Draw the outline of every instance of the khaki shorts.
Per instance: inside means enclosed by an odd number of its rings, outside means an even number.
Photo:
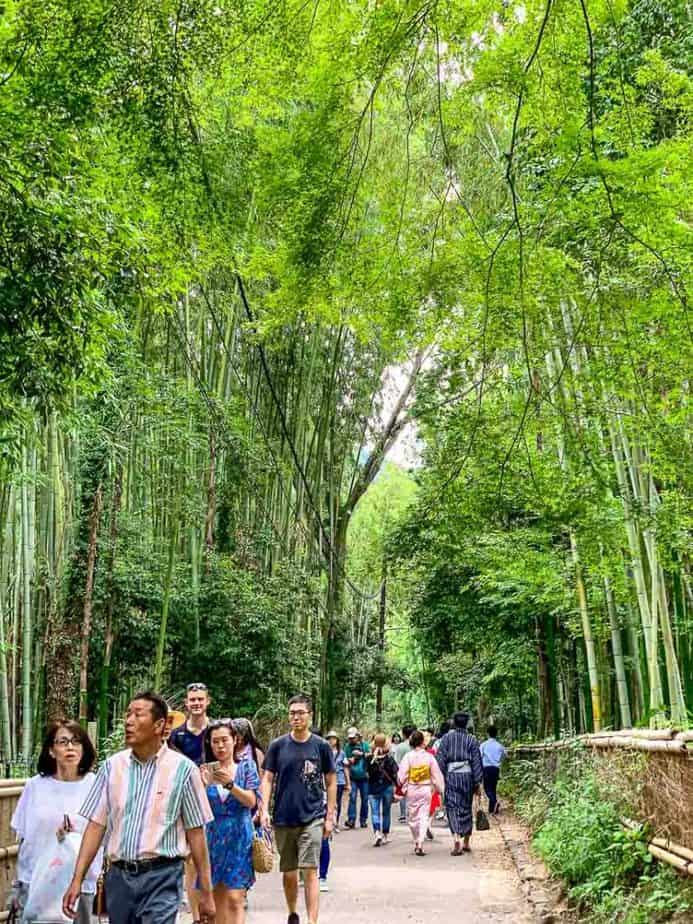
[[[306,868],[318,868],[323,836],[324,819],[320,818],[304,826],[278,826],[274,828],[274,833],[277,847],[280,857],[280,871],[288,872]]]

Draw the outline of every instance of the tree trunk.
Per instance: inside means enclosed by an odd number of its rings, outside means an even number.
[[[387,561],[383,559],[379,606],[379,621],[378,644],[379,660],[378,677],[376,689],[376,714],[375,719],[377,729],[381,729],[383,720],[383,684],[384,668],[385,646],[385,636],[387,601]]]

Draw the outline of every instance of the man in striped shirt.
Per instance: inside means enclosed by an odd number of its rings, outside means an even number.
[[[107,839],[105,853],[111,864],[107,880],[107,890],[110,924],[175,924],[182,891],[183,861],[190,851],[200,880],[199,913],[202,924],[213,924],[215,916],[209,860],[204,827],[213,817],[198,769],[188,758],[169,748],[163,741],[168,709],[165,701],[155,693],[147,691],[135,696],[128,708],[125,723],[126,750],[117,753],[102,765],[81,813],[89,822],[84,834],[71,885],[62,901],[65,914],[74,919],[83,879],[105,835]]]

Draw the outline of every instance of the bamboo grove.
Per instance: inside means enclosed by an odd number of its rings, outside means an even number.
[[[175,696],[187,679],[207,679],[217,708],[272,719],[286,695],[301,687],[316,695],[321,722],[423,709],[431,717],[464,703],[526,735],[688,720],[693,691],[689,518],[690,432],[687,404],[691,352],[686,286],[690,271],[690,32],[683,2],[406,2],[164,2],[7,2],[0,23],[0,730],[4,760],[30,755],[46,716],[73,713],[109,735],[132,688],[147,680]],[[421,446],[412,475],[387,479],[384,466],[400,435],[413,424]],[[378,507],[387,490],[409,499]]]

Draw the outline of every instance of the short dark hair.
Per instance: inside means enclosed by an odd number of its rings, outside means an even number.
[[[405,724],[402,728],[402,734],[403,738],[408,739],[411,735],[416,729],[416,726],[409,724]]]
[[[410,736],[409,741],[411,747],[414,748],[421,746],[424,742],[424,735],[422,731],[418,729],[415,729]]]
[[[449,720],[444,720],[441,724],[437,734],[437,738],[441,738],[451,730],[452,726],[452,722]]]
[[[304,704],[306,707],[308,712],[313,713],[313,703],[311,697],[306,694],[298,693],[289,699],[288,706],[299,704]]]
[[[492,724],[487,727],[487,732],[488,736],[492,738],[496,738],[498,733],[498,728],[494,725]]]
[[[469,714],[465,712],[457,712],[453,717],[453,723],[455,728],[461,730],[466,730],[469,720]]]
[[[136,693],[131,699],[130,702],[138,700],[148,701],[151,705],[151,710],[154,721],[166,720],[168,716],[168,705],[165,699],[157,693],[151,690],[144,690]]]
[[[78,722],[67,720],[55,720],[47,727],[37,765],[39,776],[53,776],[57,770],[57,760],[50,754],[50,750],[53,746],[56,734],[60,728],[65,728],[81,743],[83,751],[82,758],[78,766],[78,774],[83,777],[92,769],[96,756],[94,746],[86,731]]]

